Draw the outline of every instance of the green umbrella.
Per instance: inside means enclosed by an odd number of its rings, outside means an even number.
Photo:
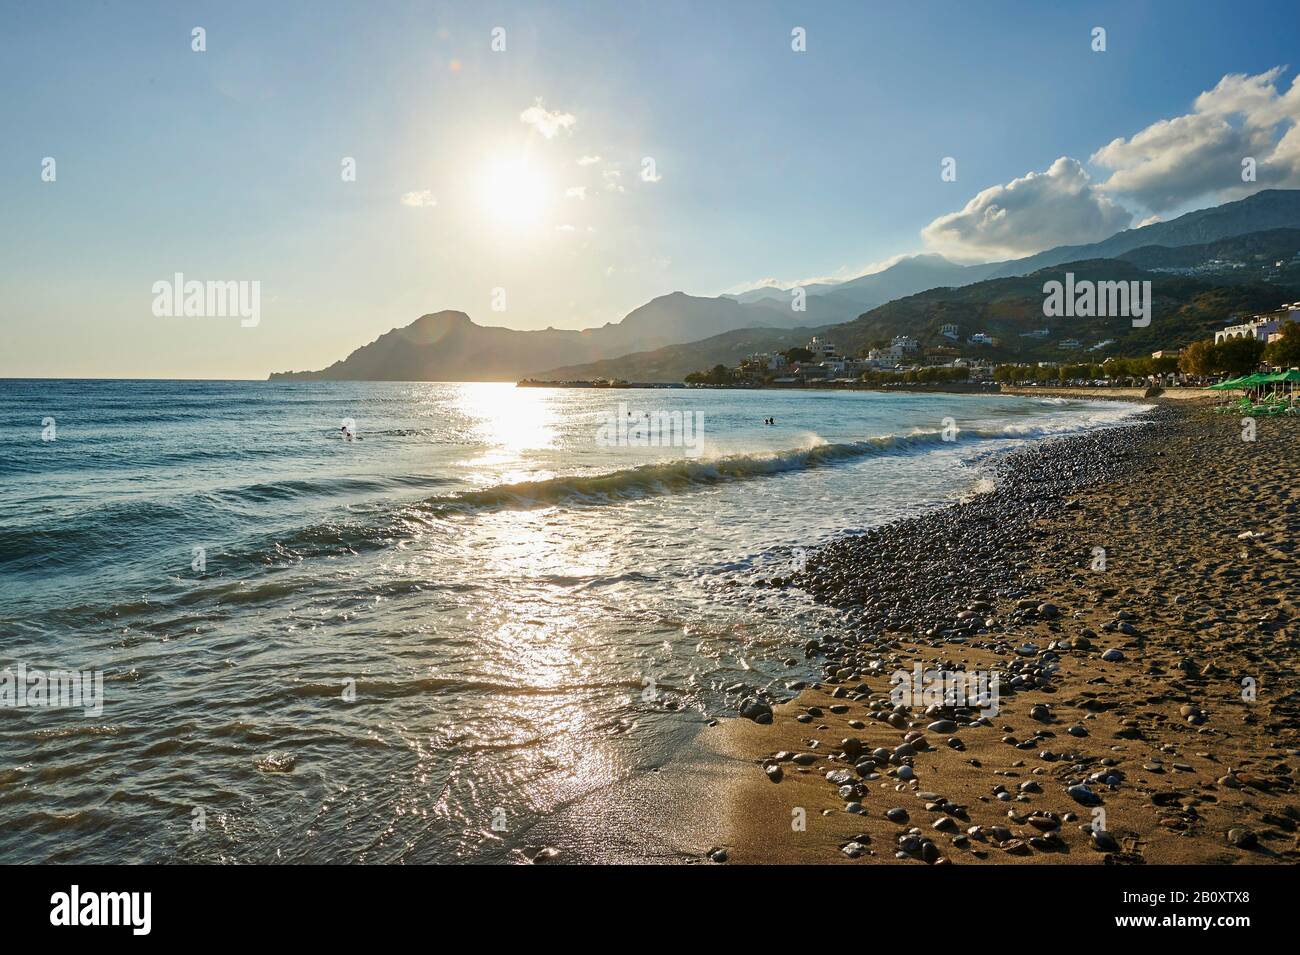
[[[1244,377],[1229,379],[1219,383],[1209,386],[1209,390],[1232,390],[1244,387]]]

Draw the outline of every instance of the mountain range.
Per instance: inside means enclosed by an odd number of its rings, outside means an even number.
[[[934,254],[923,254],[904,258],[884,270],[839,283],[818,283],[803,285],[811,302],[823,298],[857,304],[863,312],[889,301],[932,288],[961,286],[988,279],[1025,275],[1047,267],[1074,261],[1117,258],[1144,246],[1182,247],[1199,245],[1256,232],[1300,228],[1300,190],[1263,190],[1244,199],[1185,214],[1175,219],[1120,232],[1104,240],[1089,244],[1060,246],[1016,260],[964,266]],[[734,296],[739,302],[790,301],[790,291],[767,285]]]
[[[782,328],[813,321],[833,323],[852,319],[857,310],[820,301],[801,313],[766,302],[743,304],[727,298],[703,298],[675,292],[654,299],[631,312],[620,322],[583,330],[548,329],[527,331],[475,324],[466,313],[450,310],[424,315],[409,325],[391,330],[323,370],[273,373],[271,379],[354,380],[513,381],[566,363],[595,361],[710,336],[737,328]]]
[[[635,381],[681,381],[687,374],[722,364],[731,367],[750,354],[786,350],[816,335],[830,339],[843,354],[859,354],[871,347],[887,344],[896,334],[914,337],[922,347],[951,346],[993,362],[1087,359],[1096,361],[1113,354],[1146,354],[1158,349],[1178,348],[1207,337],[1223,326],[1225,316],[1266,312],[1300,298],[1300,282],[1293,286],[1259,282],[1231,284],[1204,278],[1148,272],[1120,259],[1094,259],[1046,268],[1025,276],[987,280],[962,287],[933,289],[884,304],[847,323],[790,330],[750,329],[732,331],[703,340],[583,365],[560,367],[545,377],[554,380],[608,378]],[[1067,271],[1080,281],[1151,281],[1153,317],[1149,327],[1135,329],[1128,318],[1074,318],[1049,320],[1043,316],[1044,284],[1052,280],[1064,282]],[[963,344],[974,332],[983,332],[997,340],[993,347]],[[959,328],[959,342],[947,338],[939,330],[949,323]],[[1062,340],[1078,341],[1081,347],[1070,351],[1059,347]],[[1113,343],[1094,353],[1082,347],[1106,341]],[[1046,328],[1051,333],[1045,338],[1029,336]]]
[[[805,311],[794,311],[791,291],[765,286],[735,295],[706,298],[675,292],[655,298],[618,321],[593,329],[524,331],[476,324],[463,311],[439,311],[386,333],[323,370],[273,373],[271,379],[512,381],[523,377],[562,380],[603,377],[642,381],[680,381],[688,372],[720,363],[731,364],[756,351],[785,350],[817,334],[830,335],[842,349],[856,351],[903,332],[935,345],[940,324],[957,323],[965,336],[979,330],[1003,338],[991,358],[1036,357],[1051,344],[1018,337],[1042,325],[1042,284],[1067,264],[1077,273],[1153,280],[1158,314],[1171,319],[1141,330],[1117,326],[1094,330],[1129,350],[1178,346],[1202,336],[1228,313],[1266,310],[1296,296],[1284,286],[1262,284],[1250,270],[1186,278],[1146,272],[1142,269],[1189,268],[1211,259],[1289,258],[1300,245],[1300,190],[1264,190],[1244,199],[1119,233],[1098,243],[1053,248],[1020,260],[963,266],[933,254],[910,256],[879,272],[838,283],[804,285]],[[1070,331],[1075,339],[1095,333],[1082,323]]]

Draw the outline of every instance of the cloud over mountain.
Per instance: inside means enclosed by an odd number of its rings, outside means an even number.
[[[1220,202],[1243,197],[1264,188],[1300,188],[1300,76],[1284,91],[1278,90],[1284,67],[1277,67],[1258,74],[1230,73],[1194,99],[1191,112],[1154,122],[1129,137],[1119,137],[1095,151],[1088,160],[1107,177],[1094,180],[1079,160],[1063,156],[1042,173],[1033,173],[980,192],[960,211],[937,218],[920,232],[928,247],[951,257],[970,260],[1020,256],[1063,244],[1079,244],[1098,240],[1131,225],[1136,217],[1145,225],[1165,213],[1208,200]],[[1255,180],[1243,181],[1243,159],[1255,160]]]
[[[1117,138],[1093,154],[1090,162],[1113,171],[1101,187],[1108,193],[1126,197],[1159,213],[1210,196],[1222,199],[1241,196],[1259,188],[1300,185],[1300,138],[1296,125],[1300,117],[1300,83],[1281,94],[1276,87],[1283,68],[1276,68],[1257,75],[1228,74],[1211,90],[1199,94],[1190,113],[1156,122],[1128,138]],[[1242,161],[1249,157],[1257,162],[1257,182],[1242,181]]]
[[[1044,173],[1031,172],[1004,185],[993,186],[978,193],[961,211],[938,217],[921,231],[928,247],[957,258],[1014,258],[1060,244],[1098,241],[1130,225],[1132,213],[1101,193],[1079,161],[1061,156]]]

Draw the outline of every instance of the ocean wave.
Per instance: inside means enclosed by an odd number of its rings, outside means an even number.
[[[393,475],[373,478],[347,477],[335,477],[323,479],[289,479],[220,489],[209,492],[212,497],[235,503],[256,503],[267,501],[380,492],[396,489],[428,487],[443,484],[453,483],[452,479],[428,475]]]
[[[570,476],[493,486],[448,497],[433,497],[415,506],[431,516],[492,510],[526,509],[559,505],[594,505],[668,495],[692,488],[760,478],[826,466],[877,455],[918,453],[951,444],[1060,436],[1119,422],[1127,412],[1117,413],[1108,409],[1106,413],[1075,417],[1070,420],[974,429],[917,429],[906,434],[891,434],[849,443],[816,443],[809,447],[785,451],[741,454],[703,460],[679,459],[589,476]]]
[[[563,504],[598,504],[672,494],[682,490],[803,470],[870,455],[911,449],[940,441],[941,435],[937,432],[885,437],[850,443],[820,443],[806,448],[777,452],[732,455],[710,459],[678,459],[593,475],[569,476],[504,484],[447,497],[433,497],[416,506],[431,515],[506,509],[522,509]]]
[[[377,549],[439,526],[441,520],[487,513],[559,507],[587,507],[623,503],[841,464],[873,456],[924,453],[945,446],[965,446],[974,450],[991,442],[1055,437],[1119,423],[1139,408],[1110,404],[1092,414],[1075,415],[1065,420],[964,429],[917,429],[905,434],[889,434],[855,442],[830,443],[812,435],[810,446],[784,451],[740,454],[708,459],[677,459],[592,475],[576,475],[503,484],[402,505],[396,513],[386,510],[387,520],[357,522],[338,522],[309,527],[278,538],[270,550],[245,555],[267,564],[278,564],[335,553]]]

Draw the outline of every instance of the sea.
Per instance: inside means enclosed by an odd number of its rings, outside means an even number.
[[[709,721],[732,716],[746,695],[791,696],[787,684],[813,674],[801,646],[835,616],[796,589],[762,585],[793,573],[819,544],[990,490],[996,456],[1031,441],[1125,423],[1140,405],[991,395],[814,390],[528,388],[496,383],[3,380],[0,391],[0,862],[393,863],[527,861],[547,818],[591,794],[667,764]]]

